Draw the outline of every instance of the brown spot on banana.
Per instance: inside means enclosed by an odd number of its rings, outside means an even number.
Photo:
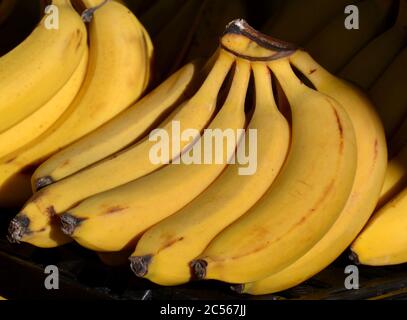
[[[113,206],[108,208],[105,212],[104,215],[108,215],[117,213],[125,210],[129,208],[128,207],[117,205],[118,206]]]

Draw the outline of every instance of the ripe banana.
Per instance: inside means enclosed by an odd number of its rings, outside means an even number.
[[[113,154],[134,143],[142,137],[170,111],[175,108],[180,101],[182,101],[192,88],[196,79],[198,65],[193,63],[186,65],[170,77],[154,90],[130,108],[124,111],[119,115],[100,128],[61,151],[56,154],[46,161],[34,172],[32,179],[34,190],[67,177]],[[138,160],[132,160],[133,164]],[[136,148],[140,148],[139,144]]]
[[[20,150],[0,160],[0,206],[22,205],[18,202],[13,204],[15,197],[24,194],[20,190],[29,190],[30,178],[26,173],[32,173],[32,169],[55,152],[79,139],[113,118],[140,97],[147,85],[150,73],[150,65],[151,49],[142,27],[135,17],[129,13],[128,9],[116,2],[110,2],[96,11],[90,26],[90,50],[88,71],[81,89],[73,102],[57,122],[42,135]],[[87,7],[92,7],[97,1],[86,0]]]
[[[376,106],[383,123],[388,138],[390,138],[401,124],[407,115],[407,93],[405,88],[407,87],[407,75],[405,71],[407,68],[407,46],[396,58],[371,88],[369,93]]]
[[[345,66],[348,61],[362,48],[372,39],[382,31],[391,8],[391,1],[385,0],[365,0],[356,4],[359,10],[359,29],[353,29],[349,30],[344,27],[344,22],[346,17],[343,11],[339,14],[323,29],[310,40],[306,43],[305,47],[310,54],[324,67],[330,71],[335,73]]]
[[[42,134],[55,123],[58,119],[62,115],[72,102],[80,89],[85,77],[88,64],[88,49],[86,49],[81,62],[74,73],[68,81],[52,98],[36,111],[20,122],[0,134],[0,159],[26,145]]]
[[[269,69],[263,64],[253,63],[252,67],[254,72],[256,92],[256,107],[248,129],[257,131],[257,171],[251,175],[239,175],[239,164],[229,165],[225,171],[208,189],[180,211],[157,224],[146,232],[139,241],[135,251],[130,259],[136,275],[141,276],[161,285],[176,285],[189,281],[191,276],[189,262],[203,251],[212,239],[227,226],[241,216],[257,202],[270,186],[279,172],[286,158],[289,146],[290,136],[288,123],[278,110],[274,100]],[[247,131],[245,143],[238,145],[246,152],[256,146],[250,145]]]
[[[238,287],[239,291],[251,294],[263,294],[279,292],[295,286],[310,278],[322,270],[335,260],[351,243],[364,226],[375,209],[386,171],[387,159],[387,152],[384,132],[379,118],[375,111],[374,107],[369,100],[362,92],[351,85],[331,75],[318,64],[305,52],[300,51],[289,58],[295,67],[312,82],[319,91],[325,93],[334,98],[342,105],[350,117],[355,130],[358,154],[356,174],[351,194],[341,214],[326,234],[311,249],[295,262],[279,272],[270,275],[264,279],[243,285]]]
[[[27,39],[14,49],[0,58],[0,94],[1,98],[0,109],[0,134],[31,114],[43,105],[57,93],[69,79],[77,68],[86,48],[86,27],[68,0],[53,0],[52,4],[58,7],[59,22],[57,30],[48,26],[49,14],[45,16]],[[61,63],[62,58],[65,62]]]
[[[165,165],[151,161],[150,152],[156,143],[147,137],[143,141],[88,168],[56,183],[42,190],[35,195],[34,201],[27,203],[22,210],[30,220],[35,220],[37,215],[47,215],[50,207],[56,213],[63,213],[81,201],[91,196],[117,187],[146,175]],[[172,125],[175,120],[179,123],[181,132],[185,130],[195,129],[200,133],[210,121],[216,108],[218,93],[233,63],[232,57],[226,53],[221,53],[217,62],[199,91],[171,117],[166,120],[167,124],[162,127],[165,132],[172,132]],[[182,141],[177,152],[171,156],[170,161],[177,157],[192,144],[187,141]],[[175,145],[175,135],[169,134],[169,147],[170,151]],[[108,180],[105,176],[105,172],[115,172]],[[38,181],[42,181],[41,177]]]
[[[287,57],[282,57],[267,63],[286,94],[292,110],[292,144],[287,160],[279,176],[261,200],[242,217],[220,233],[191,265],[197,278],[214,279],[235,283],[256,281],[282,269],[297,259],[313,246],[323,236],[339,215],[349,196],[354,178],[357,157],[355,137],[351,121],[341,106],[333,99],[306,86],[296,76]],[[243,48],[243,55],[248,56],[263,59],[277,53],[269,48],[275,47],[281,55],[284,51],[284,44],[261,35],[239,20],[232,28],[229,42],[236,42],[235,47]],[[246,38],[259,39],[257,45]]]
[[[400,0],[398,17],[395,23],[391,28],[380,35],[373,40],[366,46],[343,68],[339,74],[342,78],[346,79],[358,85],[364,89],[369,89],[372,85],[380,76],[406,44],[407,42],[407,0]]]
[[[324,0],[310,0],[306,1],[300,0],[288,0],[276,11],[263,27],[262,30],[265,34],[269,34],[274,37],[300,45],[305,43],[328,23],[332,17],[341,12],[343,13],[345,6],[353,3],[357,3],[359,1],[341,0],[326,1]]]
[[[405,231],[407,227],[407,219],[406,215],[407,209],[407,186],[398,195],[376,213],[368,224],[352,245],[351,249],[353,254],[353,259],[359,263],[374,266],[379,266],[399,264],[407,262],[407,239]]]
[[[136,241],[148,228],[179,210],[205,190],[221,173],[235,152],[239,137],[234,137],[233,140],[222,146],[221,162],[215,162],[215,158],[220,150],[216,150],[213,144],[211,150],[202,150],[201,148],[207,141],[198,140],[193,150],[200,149],[202,157],[212,151],[211,163],[199,164],[171,164],[160,170],[150,175],[104,193],[91,197],[61,216],[63,230],[81,245],[88,248],[99,251],[119,251],[134,245]],[[245,127],[245,115],[244,108],[247,90],[250,77],[250,66],[248,62],[241,60],[237,60],[232,85],[225,103],[208,128],[214,130],[230,130],[234,132]]]
[[[14,10],[17,0],[0,0],[0,25],[4,22],[5,22],[12,12]]]
[[[383,185],[378,204],[379,209],[385,204],[398,193],[399,193],[406,184],[407,180],[407,143],[394,158],[392,158],[388,165],[385,178],[384,185]]]

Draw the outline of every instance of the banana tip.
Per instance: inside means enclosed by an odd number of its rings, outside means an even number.
[[[244,284],[234,284],[236,285],[231,285],[230,288],[233,292],[235,292],[239,294],[242,294],[244,291]]]
[[[349,259],[354,263],[357,265],[361,264],[360,263],[359,257],[358,256],[355,252],[351,251],[349,255]]]
[[[72,236],[75,231],[75,229],[86,219],[81,219],[74,216],[68,213],[65,213],[60,216],[61,226],[61,230],[67,235]]]
[[[38,191],[43,188],[48,186],[54,183],[54,181],[51,176],[47,176],[39,178],[35,181],[35,191]]]
[[[207,261],[206,261],[202,259],[198,259],[200,260],[195,260],[191,262],[190,266],[194,277],[199,280],[205,279],[206,275],[207,265],[208,265]]]
[[[133,256],[129,258],[130,262],[130,267],[134,274],[138,277],[144,277],[148,272],[148,267],[151,262],[152,258],[152,255],[146,255],[144,256]]]
[[[30,233],[29,228],[30,221],[28,217],[24,214],[20,214],[11,220],[11,221],[8,228],[8,240],[12,243],[19,243],[23,237],[25,235],[29,233]]]

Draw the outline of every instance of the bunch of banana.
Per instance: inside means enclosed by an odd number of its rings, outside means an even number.
[[[141,96],[149,82],[153,48],[148,35],[141,24],[123,5],[113,1],[87,0],[83,1],[92,17],[89,27],[89,50],[87,44],[87,33],[86,28],[79,15],[68,0],[54,0],[53,4],[59,7],[59,30],[47,29],[48,14],[30,36],[18,47],[0,59],[1,70],[0,77],[2,102],[0,108],[2,115],[0,123],[0,139],[1,143],[0,158],[0,207],[19,207],[31,194],[30,175],[35,168],[48,157],[96,129],[117,115]],[[59,63],[62,56],[68,62]],[[44,46],[48,48],[44,54]]]

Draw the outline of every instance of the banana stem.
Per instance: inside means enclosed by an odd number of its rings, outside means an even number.
[[[99,9],[112,0],[104,0],[103,2],[98,5],[95,6],[90,8],[87,8],[81,15],[82,20],[86,23],[90,23],[92,21],[95,11]]]

